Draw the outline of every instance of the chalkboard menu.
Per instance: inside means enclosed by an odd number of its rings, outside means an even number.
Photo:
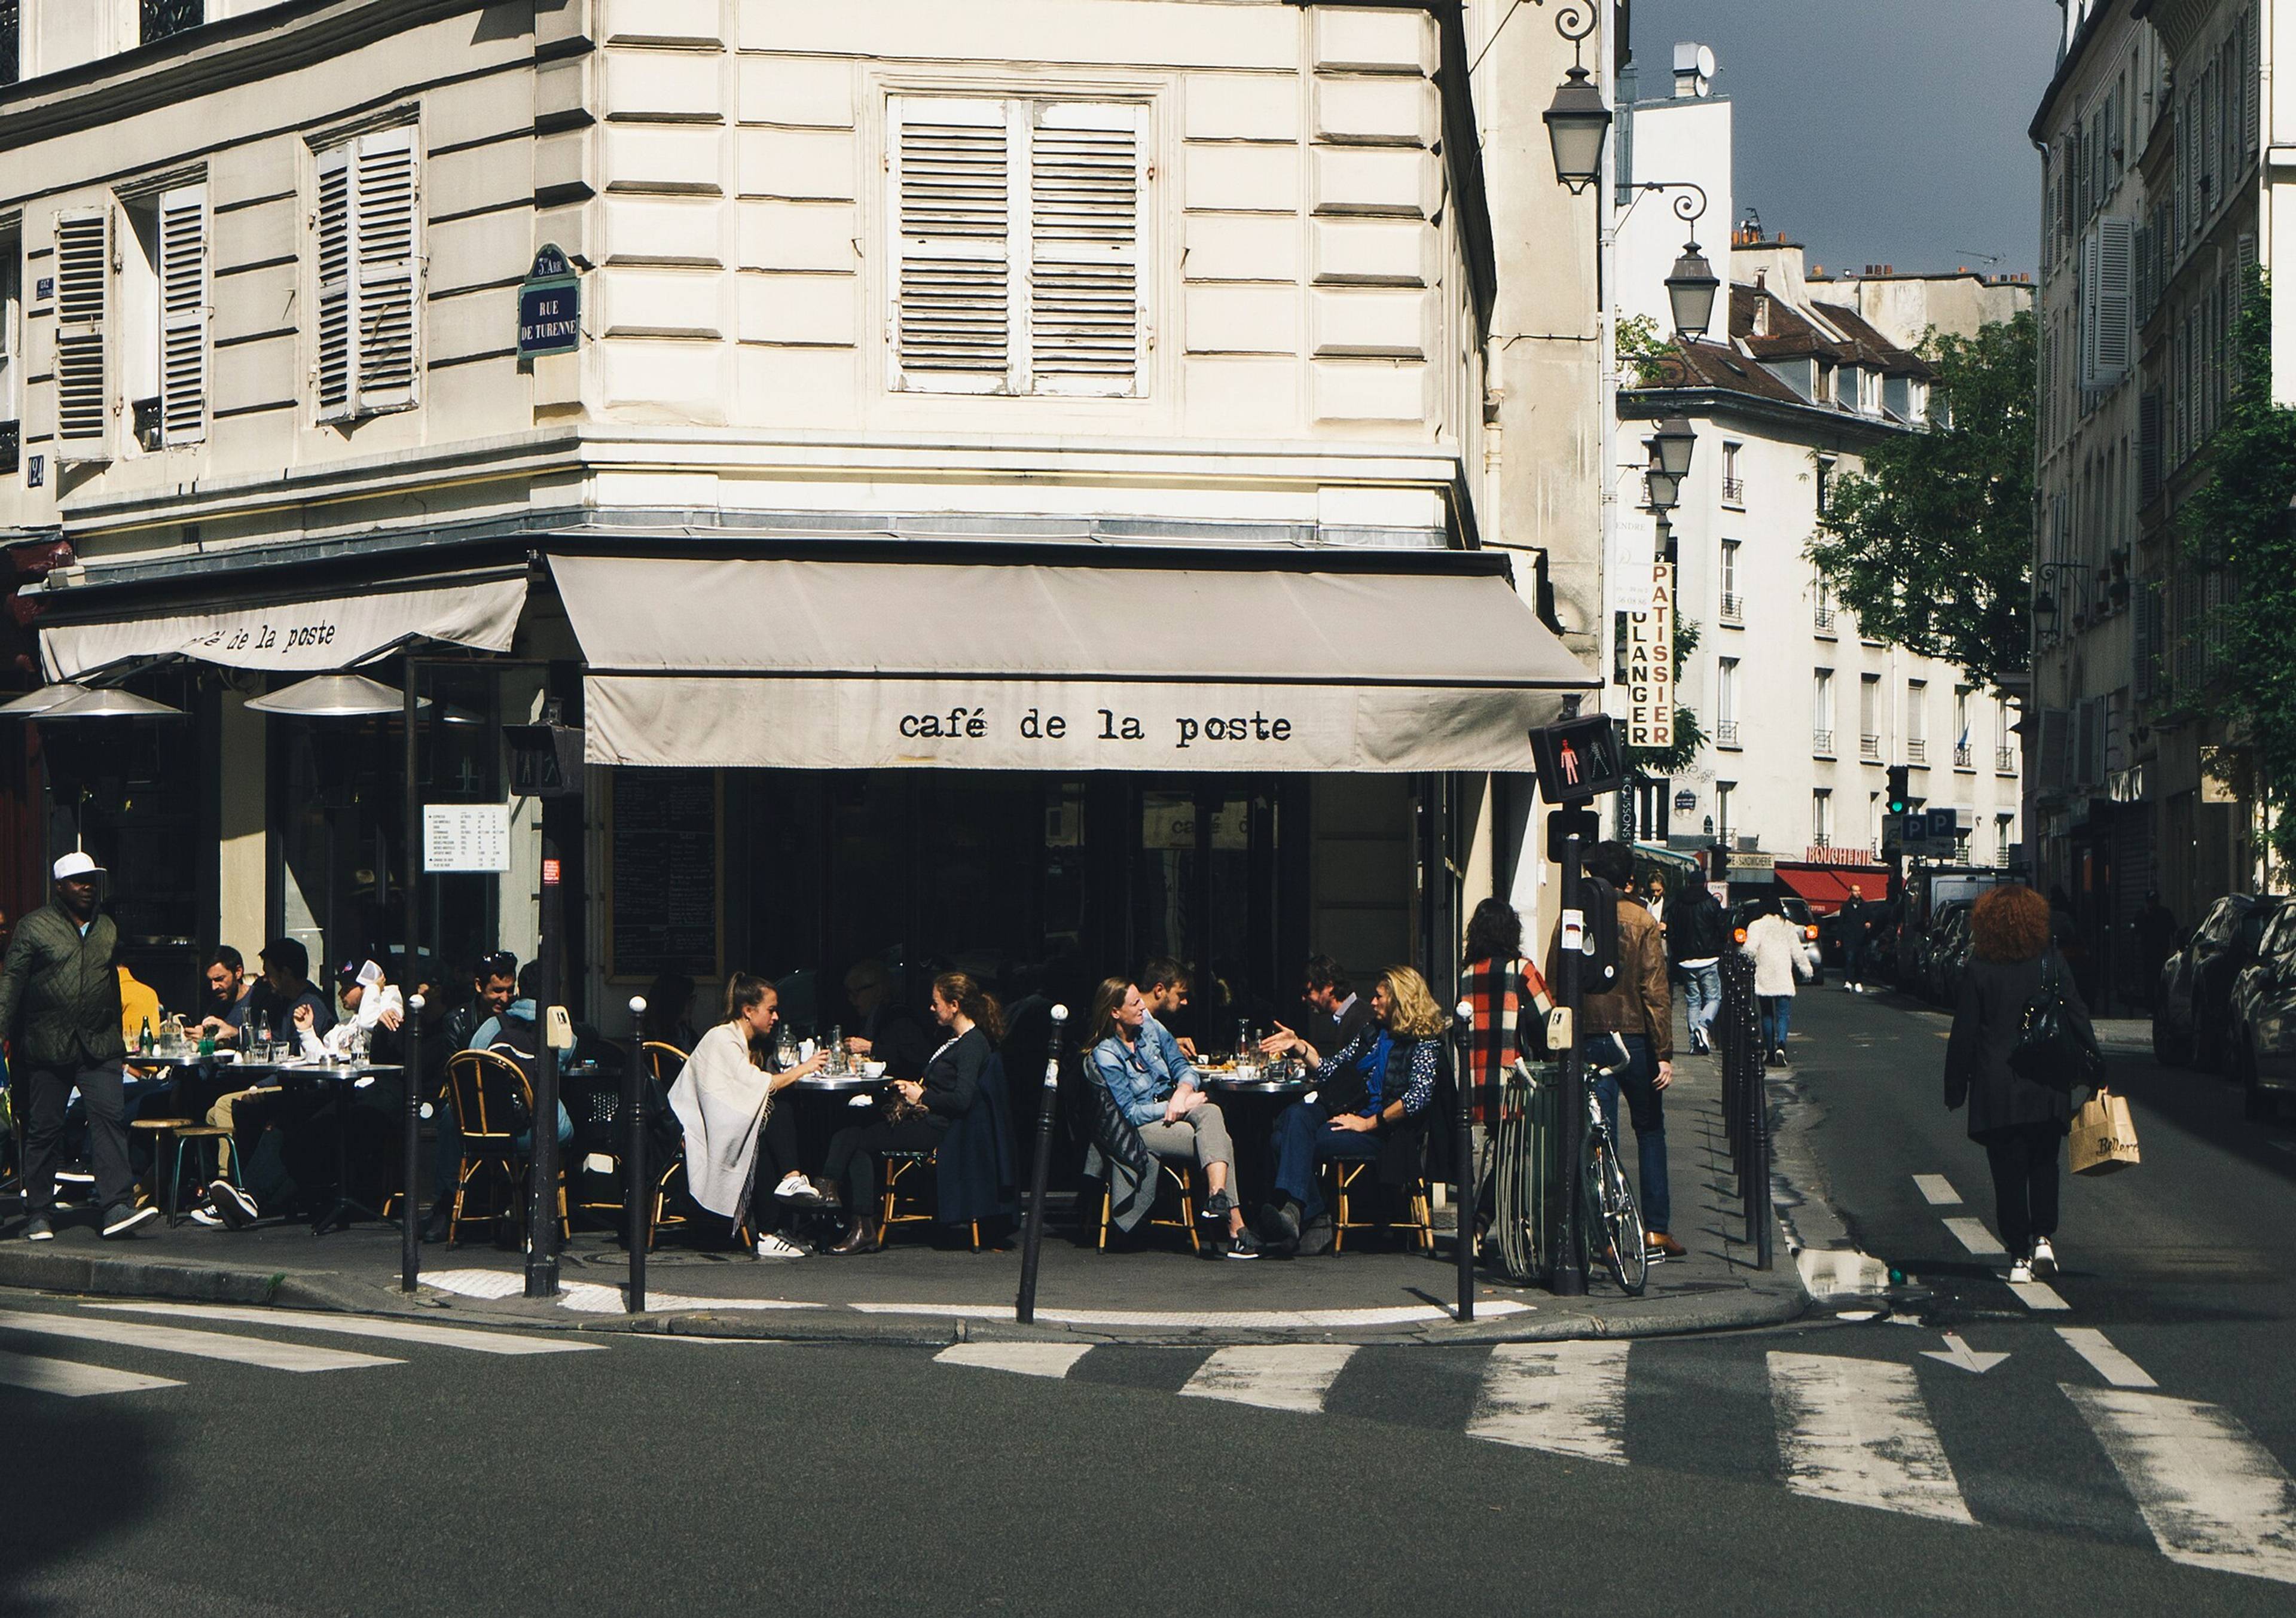
[[[610,864],[609,977],[647,981],[662,973],[680,973],[708,981],[722,976],[719,887],[720,800],[715,772],[705,769],[671,769],[627,767],[611,770],[608,834]]]

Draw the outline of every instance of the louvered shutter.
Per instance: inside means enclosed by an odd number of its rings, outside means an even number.
[[[316,266],[317,289],[317,347],[316,381],[319,420],[344,419],[353,414],[353,333],[357,300],[354,253],[352,148],[346,144],[323,151],[317,156]]]
[[[973,393],[1007,392],[1013,385],[1015,332],[1026,317],[1015,306],[1021,278],[1014,267],[1015,136],[1007,103],[993,100],[897,97],[891,103],[891,197],[899,244],[890,333],[895,386],[912,390]]]
[[[1141,297],[1143,201],[1146,188],[1143,109],[1137,106],[1057,103],[1037,108],[1031,133],[1029,206],[1029,316],[1027,367],[1035,392],[1116,397],[1136,392],[1143,346]]]
[[[2095,310],[2095,385],[2106,386],[2118,382],[2128,369],[2131,345],[2132,224],[2128,218],[2106,217],[2098,220],[2095,276],[2091,294]]]
[[[169,445],[197,443],[205,438],[208,401],[208,325],[209,298],[207,195],[203,185],[172,189],[161,194],[159,206],[160,290],[161,317],[160,365],[162,441]]]
[[[109,459],[110,398],[106,356],[111,215],[100,209],[59,213],[56,223],[57,317],[55,366],[57,394],[57,456],[60,463],[99,461]]]
[[[2259,21],[2258,5],[2251,4],[2243,16],[2241,39],[2241,78],[2243,110],[2243,164],[2257,158],[2260,151],[2259,108],[2260,75],[2259,54]]]
[[[356,308],[356,405],[360,415],[414,405],[418,363],[416,316],[419,292],[414,127],[407,126],[366,135],[357,142],[355,160]]]

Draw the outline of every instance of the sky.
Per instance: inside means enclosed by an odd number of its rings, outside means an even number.
[[[1668,93],[1676,40],[1711,45],[1718,61],[1714,89],[1734,102],[1736,208],[1758,209],[1764,230],[1805,243],[1810,262],[1834,269],[1889,262],[1899,271],[2034,271],[2040,225],[2039,158],[2024,133],[2054,71],[2061,21],[2056,0],[1632,0],[1632,37],[1643,98]]]

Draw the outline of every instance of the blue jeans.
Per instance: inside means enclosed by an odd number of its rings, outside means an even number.
[[[1683,980],[1687,1027],[1694,1043],[1703,1046],[1711,1042],[1711,1027],[1718,1013],[1721,991],[1718,963],[1679,968]]]
[[[1765,1048],[1768,1050],[1782,1049],[1787,1039],[1794,996],[1766,996],[1759,998],[1760,1019]]]
[[[1670,1196],[1664,1129],[1662,1092],[1656,1088],[1656,1064],[1647,1040],[1640,1036],[1624,1036],[1629,1059],[1622,1069],[1595,1080],[1595,1091],[1616,1146],[1624,1146],[1619,1126],[1620,1099],[1623,1091],[1636,1138],[1638,1191],[1644,1226],[1651,1232],[1670,1232]],[[1582,1055],[1591,1063],[1616,1055],[1607,1036],[1582,1046]]]
[[[1292,1104],[1279,1116],[1273,1133],[1275,1161],[1272,1184],[1278,1202],[1287,1199],[1300,1205],[1303,1222],[1312,1221],[1326,1211],[1316,1170],[1318,1162],[1335,1159],[1366,1161],[1378,1159],[1382,1138],[1375,1132],[1341,1130],[1332,1126],[1329,1113],[1319,1104],[1303,1101]]]

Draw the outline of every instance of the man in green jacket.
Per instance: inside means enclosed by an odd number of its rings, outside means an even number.
[[[22,1234],[30,1241],[52,1240],[55,1173],[69,1097],[76,1087],[86,1100],[90,1145],[105,1237],[123,1236],[159,1214],[156,1206],[137,1207],[127,1152],[123,1087],[124,1043],[115,923],[98,910],[98,882],[105,872],[85,852],[73,852],[54,862],[52,900],[20,921],[0,967],[0,1036],[11,1039],[18,1101],[26,1113],[24,1178],[30,1218]]]

